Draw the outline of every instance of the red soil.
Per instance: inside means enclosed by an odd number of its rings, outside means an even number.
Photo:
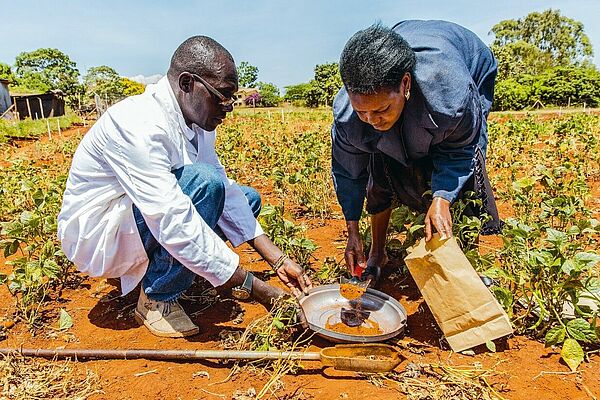
[[[156,338],[146,328],[138,326],[132,314],[137,298],[137,292],[119,298],[119,291],[112,281],[87,278],[75,289],[65,291],[46,313],[48,326],[34,336],[28,332],[25,323],[19,322],[9,331],[8,338],[0,343],[0,347],[75,348],[221,349],[220,333],[226,330],[242,331],[250,322],[266,312],[262,306],[251,303],[240,303],[244,312],[242,322],[238,324],[239,309],[234,301],[225,299],[202,311],[202,305],[191,301],[181,301],[201,329],[200,335],[185,339]],[[471,365],[477,363],[496,372],[490,383],[507,399],[587,399],[600,394],[599,359],[595,356],[581,365],[577,374],[569,374],[569,369],[560,359],[558,351],[522,336],[497,341],[497,353],[490,353],[484,348],[477,348],[473,357],[451,352],[441,339],[441,333],[410,277],[399,273],[399,260],[393,260],[388,266],[381,290],[399,300],[408,312],[408,325],[403,343],[412,343],[419,351],[415,353],[403,349],[402,354],[406,358],[396,369],[401,372],[408,363],[438,363],[454,365]],[[110,361],[90,361],[77,364],[76,369],[91,369],[99,375],[103,393],[93,399],[229,399],[236,390],[246,391],[252,387],[258,392],[268,380],[268,375],[245,369],[229,378],[231,364],[225,365],[215,362],[182,363],[139,360],[114,360]],[[322,369],[319,362],[304,362],[304,369],[297,374],[283,377],[284,387],[270,398],[305,399],[362,399],[367,395],[374,399],[403,398],[392,382],[383,388],[375,386],[356,373]],[[328,256],[343,258],[344,224],[341,218],[310,226],[307,236],[319,245],[314,265],[318,265]],[[245,245],[236,250],[241,255],[242,265],[254,271],[268,270],[267,265]],[[3,285],[0,289],[0,317],[12,317],[14,302]],[[65,308],[73,319],[73,327],[64,334],[50,327],[57,326],[59,308]],[[312,343],[315,349],[333,345],[319,337]],[[482,243],[493,247],[499,245],[497,238],[485,238]],[[26,144],[20,151],[32,153],[32,144]],[[0,258],[0,271],[6,271],[4,260]],[[71,130],[62,133],[66,136],[77,132]],[[271,283],[282,286],[278,280],[271,279]],[[596,185],[592,193],[600,194]],[[501,214],[507,208],[500,206]],[[209,374],[198,374],[202,370]]]

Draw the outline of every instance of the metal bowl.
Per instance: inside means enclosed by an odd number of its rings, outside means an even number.
[[[299,300],[300,305],[305,315],[309,327],[319,335],[331,341],[341,343],[363,343],[383,341],[396,336],[402,332],[406,325],[407,313],[398,301],[384,293],[370,288],[359,299],[351,301],[340,295],[340,284],[331,284],[317,287],[310,290],[308,295]],[[326,328],[327,323],[332,324],[341,322],[340,316],[342,307],[347,309],[355,307],[358,300],[363,310],[370,312],[369,319],[377,323],[383,332],[377,335],[363,336],[335,332]]]

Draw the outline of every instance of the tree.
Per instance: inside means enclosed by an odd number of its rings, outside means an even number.
[[[520,82],[513,78],[508,78],[497,83],[495,89],[493,107],[494,110],[520,110],[529,106],[531,101],[532,88],[529,86]]]
[[[97,94],[102,99],[112,103],[125,97],[124,90],[124,86],[119,75],[113,68],[103,65],[104,66],[92,67],[90,68],[84,78],[84,85],[87,93],[92,96]]]
[[[531,67],[531,72],[539,71],[539,62],[547,63],[546,67],[552,67],[562,65],[579,65],[591,59],[593,52],[588,36],[584,32],[583,23],[561,15],[559,10],[550,9],[540,13],[536,12],[530,13],[524,19],[510,20],[504,20],[493,26],[491,30],[495,37],[492,47],[497,57],[501,48],[507,53],[502,58],[506,60],[513,59],[518,63],[522,63]],[[535,59],[540,56],[542,60]]]
[[[8,64],[2,63],[0,61],[0,79],[8,80],[10,85],[11,84],[15,84],[16,83],[16,79],[13,73],[11,68]]]
[[[332,105],[335,97],[337,93],[343,85],[339,71],[339,65],[335,62],[324,64],[315,66],[315,77],[310,83],[311,86],[306,93],[306,99],[308,107],[315,107],[321,105]]]
[[[280,92],[278,88],[274,84],[270,83],[262,82],[258,82],[257,85],[260,94],[261,102],[262,106],[267,107],[273,107],[278,105],[281,101]]]
[[[523,41],[519,41],[514,43],[509,43],[502,46],[491,46],[498,63],[498,68],[497,81],[501,81],[512,78],[528,74],[535,75],[541,73],[552,66],[552,61],[549,55],[544,53],[536,46]]]
[[[324,104],[323,97],[323,91],[319,87],[316,81],[313,79],[307,84],[309,85],[308,89],[305,94],[306,104],[307,107],[317,107],[322,104]]]
[[[285,87],[286,91],[284,96],[284,100],[290,102],[294,103],[298,103],[304,105],[306,104],[306,99],[308,91],[312,88],[310,83],[299,83],[301,84],[287,86]]]
[[[581,67],[567,67],[559,66],[546,71],[545,73],[538,76],[539,84],[535,86],[537,96],[543,104],[548,104],[564,106],[569,105],[575,105],[597,107],[600,103],[600,72],[594,68],[585,66]]]
[[[258,74],[259,70],[257,67],[252,65],[245,61],[242,61],[237,68],[237,72],[238,76],[239,86],[244,87],[252,87],[256,82],[258,78]]]
[[[595,68],[584,66],[558,66],[547,70],[541,74],[535,75],[526,74],[515,78],[510,78],[500,81],[496,85],[493,106],[495,110],[516,110],[534,106],[538,102],[546,106],[563,106],[572,105],[596,107],[600,104],[600,72]]]
[[[58,49],[46,48],[41,48],[34,51],[21,53],[16,57],[15,66],[15,74],[20,85],[35,90],[45,91],[58,89],[69,96],[75,95],[79,89],[79,72],[74,61]]]
[[[260,105],[261,101],[261,97],[259,93],[252,93],[244,99],[244,102],[246,106],[251,106],[255,107],[256,105]]]
[[[120,81],[123,88],[123,93],[126,97],[136,95],[142,94],[145,90],[145,85],[141,83],[137,82],[123,76]]]
[[[498,72],[495,93],[494,108],[503,110],[529,107],[539,102],[545,105],[598,104],[598,72],[591,62],[593,50],[582,23],[561,15],[559,10],[550,9],[543,12],[532,12],[522,19],[502,21],[492,27],[491,31],[496,37],[491,47],[498,61]]]

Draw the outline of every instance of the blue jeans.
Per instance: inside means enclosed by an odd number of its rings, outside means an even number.
[[[196,275],[168,253],[158,242],[149,230],[139,209],[134,204],[133,211],[138,230],[149,260],[148,268],[142,282],[142,288],[150,299],[161,301],[168,301],[176,299],[187,289],[191,286]],[[198,163],[188,165],[173,171],[184,194],[190,197],[196,209],[203,219],[222,239],[227,240],[217,223],[223,211],[225,197],[225,189],[221,178],[214,167],[208,164]],[[246,197],[255,217],[260,213],[261,205],[260,195],[255,189],[245,186],[240,186]]]

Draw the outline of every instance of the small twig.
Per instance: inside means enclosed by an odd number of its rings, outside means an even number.
[[[584,390],[592,400],[597,400],[597,398],[586,385],[582,382],[579,383]]]
[[[539,374],[532,378],[532,380],[536,380],[536,379],[545,375],[567,375],[578,374],[578,371],[571,371],[567,372],[559,371],[541,371]]]
[[[232,377],[234,375],[238,372],[239,372],[240,368],[237,362],[232,368],[230,372],[226,378],[225,379],[221,381],[215,382],[208,384],[208,386],[211,386],[220,384],[228,382]]]
[[[159,371],[156,369],[152,369],[154,370],[151,370],[144,372],[134,374],[134,376],[139,377],[147,375],[154,373],[156,373]]]

